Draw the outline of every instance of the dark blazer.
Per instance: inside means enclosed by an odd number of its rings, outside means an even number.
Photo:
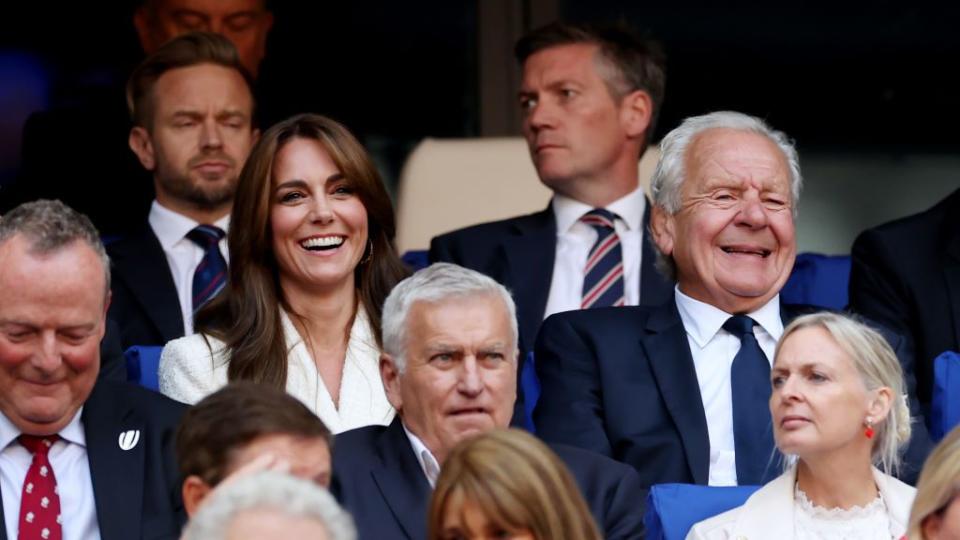
[[[186,406],[138,386],[101,380],[96,385],[84,405],[81,418],[87,442],[87,454],[93,486],[98,525],[102,540],[157,539],[177,539],[186,517],[182,501],[179,475],[174,452],[174,438],[176,427]],[[139,430],[137,445],[126,451],[119,446],[120,435],[129,430]],[[5,528],[0,527],[0,540],[7,540]],[[4,518],[0,504],[0,519]]]
[[[177,292],[165,253],[152,229],[147,226],[135,234],[108,244],[106,248],[111,260],[112,272],[112,299],[108,315],[119,326],[121,343],[124,350],[134,345],[151,345],[164,346],[168,341],[184,336],[184,324]]]
[[[912,340],[915,352],[919,399],[927,407],[931,399],[933,380],[933,359],[946,350],[960,351],[960,188],[929,210],[866,231],[857,238],[852,249],[852,264],[850,284],[850,308],[888,326]]]
[[[420,540],[426,537],[426,527],[431,488],[415,455],[398,417],[388,426],[370,426],[339,434],[335,440],[333,458],[334,470],[331,491],[344,507],[352,514],[357,525],[360,539],[399,539]],[[599,527],[607,539],[642,538],[642,513],[639,509],[646,492],[640,487],[639,478],[631,469],[606,458],[582,450],[561,445],[551,445],[552,450],[564,461],[576,480]]]
[[[686,333],[675,302],[671,300],[659,307],[604,308],[555,314],[545,321],[536,345],[536,367],[543,390],[533,415],[538,435],[547,441],[581,447],[632,465],[640,474],[644,487],[667,482],[707,484],[709,468],[709,440],[706,417]],[[921,421],[915,425],[902,476],[913,483],[932,444]],[[913,414],[920,415],[913,390],[912,362],[903,339],[886,332],[888,339],[900,355],[907,378]],[[780,310],[784,323],[812,308],[789,306]]]
[[[450,262],[479,271],[493,278],[511,290],[517,305],[521,352],[525,353],[533,348],[533,343],[544,317],[554,266],[557,231],[555,216],[550,205],[545,210],[528,215],[472,226],[432,238],[429,256],[431,262]],[[654,268],[656,253],[647,233],[652,205],[648,200],[644,214],[640,277],[640,305],[661,305],[672,292],[673,285]]]

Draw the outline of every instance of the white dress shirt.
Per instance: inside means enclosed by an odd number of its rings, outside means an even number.
[[[419,463],[431,487],[434,488],[440,472],[440,465],[431,452],[419,438],[408,429],[405,424],[401,424],[408,438]]]
[[[712,486],[728,486],[737,485],[733,423],[731,379],[730,372],[733,360],[740,349],[741,340],[721,327],[731,315],[711,305],[694,299],[682,293],[677,285],[676,290],[676,304],[687,335],[707,422],[710,447],[710,463],[708,484]],[[756,321],[754,332],[760,347],[772,365],[773,356],[777,342],[783,333],[783,325],[780,314],[779,296],[776,295],[762,307],[747,315]]]
[[[206,252],[186,236],[192,230],[200,223],[164,207],[154,200],[147,220],[164,250],[177,292],[183,320],[185,336],[193,334],[193,322],[192,289],[195,270]],[[212,224],[227,232],[230,218],[229,214]],[[229,255],[226,235],[218,245],[225,259],[229,264]]]
[[[580,309],[585,268],[589,253],[597,239],[597,231],[590,226],[579,221],[583,215],[593,209],[591,206],[558,194],[553,197],[551,202],[557,225],[557,237],[554,266],[549,294],[544,317],[560,312]],[[614,226],[620,240],[623,259],[626,305],[638,305],[643,231],[642,226],[647,203],[642,188],[638,187],[635,191],[608,205],[606,209],[618,216]]]
[[[63,540],[98,540],[100,536],[84,431],[80,421],[82,407],[67,426],[59,432],[60,439],[50,448],[48,456],[57,484],[57,490],[60,500]],[[16,539],[18,535],[21,496],[24,482],[32,461],[32,454],[16,440],[22,432],[4,415],[0,414],[0,482],[0,496],[2,500],[7,539]]]

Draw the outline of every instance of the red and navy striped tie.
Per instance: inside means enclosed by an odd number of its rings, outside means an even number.
[[[619,306],[625,305],[622,250],[620,240],[614,228],[615,215],[604,209],[594,209],[581,216],[580,221],[592,227],[597,233],[597,239],[589,253],[584,272],[584,282],[582,292],[581,309],[596,307]]]
[[[216,226],[208,225],[199,225],[187,234],[187,238],[204,250],[204,256],[195,270],[192,287],[192,311],[195,312],[218,293],[224,286],[226,282],[227,264],[219,248],[219,242],[225,236],[225,232]]]

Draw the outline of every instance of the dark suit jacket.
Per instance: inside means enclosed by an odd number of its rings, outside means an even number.
[[[342,433],[336,437],[333,456],[334,472],[331,491],[340,502],[353,516],[357,525],[360,539],[399,539],[420,540],[426,537],[426,526],[431,488],[412,449],[398,416],[390,426],[370,426]],[[605,538],[612,539],[642,538],[642,513],[640,508],[646,492],[640,488],[638,476],[631,469],[606,458],[582,450],[561,445],[550,446],[571,471]]]
[[[947,350],[960,351],[960,188],[931,209],[866,231],[857,238],[852,249],[852,266],[850,284],[850,308],[886,325],[911,339],[915,348],[918,395],[923,405],[928,405],[931,399],[933,379],[933,358]]]
[[[148,225],[134,235],[120,239],[107,245],[112,267],[112,299],[108,315],[120,327],[120,340],[124,350],[134,345],[151,345],[164,346],[168,341],[184,336],[184,325],[177,292],[165,253],[152,229]]]
[[[536,368],[543,388],[534,415],[538,435],[547,441],[578,446],[632,465],[640,474],[644,487],[667,482],[707,484],[709,468],[709,440],[706,417],[686,333],[673,298],[659,307],[604,308],[555,314],[545,321],[536,345]],[[913,483],[932,444],[921,421],[915,425],[902,476]],[[885,333],[900,356],[907,378],[913,414],[919,415],[913,387],[912,363],[903,338]],[[812,308],[789,306],[782,309],[781,317],[786,322]]]
[[[179,474],[174,453],[175,429],[186,406],[137,386],[100,380],[85,403],[81,417],[87,444],[87,454],[93,486],[98,524],[102,540],[159,539],[177,539],[186,517],[182,501]],[[139,440],[131,450],[123,450],[119,445],[120,435],[129,430],[139,430]],[[5,528],[0,527],[0,540],[7,540]],[[0,504],[0,519],[5,518]]]
[[[521,352],[530,351],[544,317],[554,266],[557,229],[553,208],[549,205],[545,210],[528,215],[473,226],[441,235],[431,240],[430,262],[450,262],[476,270],[493,278],[511,290],[517,305]],[[672,292],[673,285],[653,268],[656,257],[653,245],[647,233],[651,206],[648,200],[644,216],[640,279],[640,304],[654,306],[664,302]]]

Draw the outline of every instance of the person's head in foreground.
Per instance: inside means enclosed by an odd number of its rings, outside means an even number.
[[[960,504],[956,504],[960,493],[960,427],[955,427],[941,440],[925,462],[917,484],[917,493],[911,513],[908,534],[910,540],[944,540],[960,538]]]
[[[110,264],[96,230],[88,218],[58,201],[40,200],[20,205],[0,218],[0,412],[23,434],[41,436],[56,435],[71,422],[91,393],[98,375],[100,363],[100,342],[105,333],[106,315],[110,297]]]
[[[291,539],[331,540],[355,540],[356,534],[352,519],[326,490],[308,481],[277,472],[267,471],[244,477],[223,486],[215,491],[188,523],[181,540],[268,540]]]
[[[514,303],[508,291],[494,280],[477,272],[447,263],[435,263],[399,283],[385,301],[383,313],[383,353],[380,368],[388,399],[397,410],[406,428],[420,439],[441,465],[449,451],[466,436],[509,426],[516,397],[517,363],[517,326]]]
[[[535,540],[600,540],[600,534],[573,478],[561,460],[541,442],[526,432],[514,429],[497,429],[461,442],[452,450],[445,461],[431,500],[428,522],[428,540],[474,540],[496,538]]]
[[[290,315],[299,332],[308,334],[305,315],[322,300],[349,307],[354,314],[364,311],[374,336],[379,336],[381,306],[390,289],[407,272],[392,246],[396,226],[391,200],[367,152],[342,124],[320,115],[302,114],[283,121],[266,130],[251,152],[238,183],[229,236],[230,268],[228,287],[195,315],[197,330],[225,341],[230,352],[229,379],[262,382],[284,389],[287,379],[288,347],[282,326],[281,309]],[[342,330],[348,336],[354,318]]]
[[[332,435],[322,421],[298,400],[279,389],[247,382],[234,382],[207,396],[186,412],[177,431],[176,448],[181,475],[184,479],[182,490],[187,515],[192,515],[216,486],[233,475],[241,476],[267,469],[285,472],[326,487],[330,484]]]
[[[802,183],[797,152],[784,134],[769,127],[762,120],[737,112],[723,111],[689,118],[665,136],[661,143],[661,156],[651,182],[653,198],[651,229],[658,252],[658,267],[666,276],[677,279],[680,292],[732,314],[753,312],[777,295],[790,276],[796,253],[794,221]]]

